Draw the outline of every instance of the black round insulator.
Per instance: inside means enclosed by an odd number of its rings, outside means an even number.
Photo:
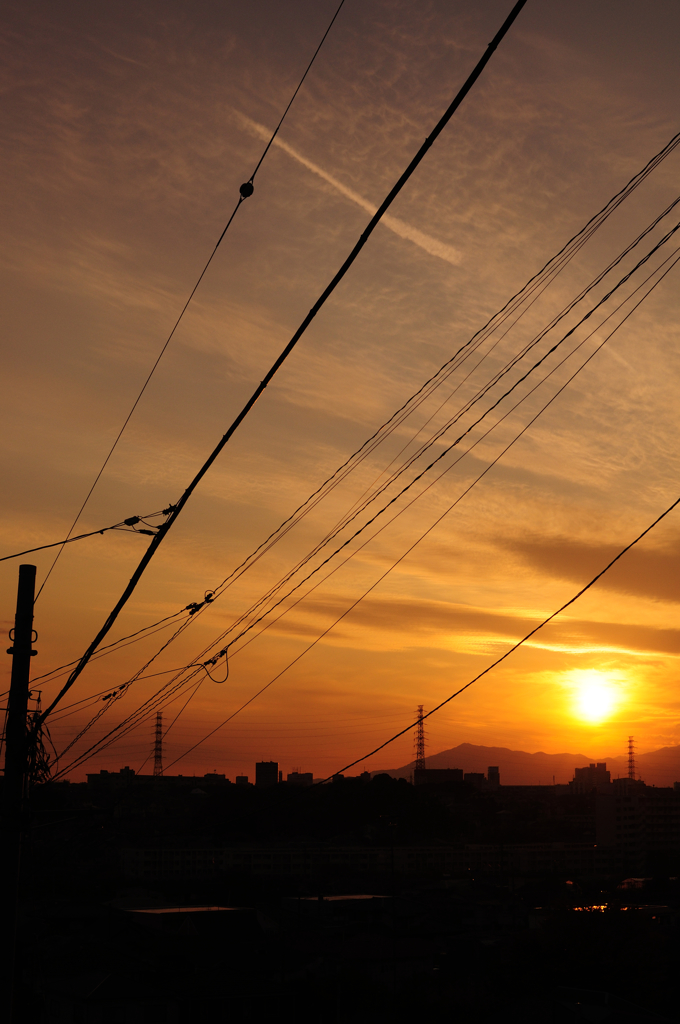
[[[254,187],[252,182],[244,182],[239,189],[240,194],[243,199],[250,197],[254,191]]]

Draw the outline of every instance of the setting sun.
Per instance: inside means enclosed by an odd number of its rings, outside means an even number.
[[[590,723],[597,724],[609,718],[612,714],[618,702],[618,696],[614,685],[606,673],[596,670],[587,670],[572,673],[572,678],[574,686],[575,710],[578,717]]]

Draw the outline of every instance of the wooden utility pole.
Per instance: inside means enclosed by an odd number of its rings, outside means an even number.
[[[19,578],[14,630],[10,631],[12,646],[7,650],[13,657],[5,737],[5,765],[3,785],[3,810],[5,841],[5,863],[4,880],[7,895],[6,902],[7,920],[10,939],[10,952],[5,961],[7,973],[4,987],[10,1008],[9,1021],[17,1020],[16,957],[20,864],[25,811],[24,804],[27,791],[29,757],[28,708],[30,665],[31,657],[37,653],[33,648],[33,613],[36,569],[34,565],[22,564],[19,568]]]
[[[4,803],[5,814],[14,819],[20,818],[24,797],[28,764],[28,732],[27,723],[30,665],[31,656],[37,653],[32,649],[33,635],[33,612],[36,566],[23,564],[19,566],[19,578],[14,630],[9,633],[12,644],[7,653],[13,654],[5,742]]]

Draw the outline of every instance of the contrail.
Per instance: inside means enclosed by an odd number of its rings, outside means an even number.
[[[382,219],[381,223],[401,238],[409,240],[428,253],[455,265],[461,263],[461,253],[457,249],[430,236],[395,217],[385,214]],[[376,213],[377,207],[301,154],[277,136],[273,143],[313,173],[319,176],[341,194],[372,215]],[[260,139],[267,141],[271,138],[271,131],[237,111],[237,116],[247,130]]]

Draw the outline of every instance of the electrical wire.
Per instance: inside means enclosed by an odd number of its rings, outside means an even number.
[[[654,253],[680,229],[679,221],[621,280],[557,342],[543,355],[462,433],[395,495],[376,513],[337,548],[272,606],[276,607],[313,576],[392,506],[434,467],[440,462],[522,383],[534,372],[566,341],[571,337],[578,328],[649,260]],[[265,617],[271,609],[250,622],[231,642],[228,646],[236,642]],[[227,652],[223,649],[209,661],[212,665]],[[355,512],[344,525],[347,525],[355,519],[359,513]],[[284,578],[287,583],[293,575],[294,570]],[[611,313],[603,323],[613,315]],[[376,493],[383,493],[384,488]],[[325,546],[325,542],[318,547]],[[404,471],[400,470],[398,476]]]
[[[680,225],[676,225],[676,227],[672,229],[672,230],[668,232],[662,241],[663,242],[657,243],[657,244],[654,248],[641,259],[631,271],[627,274],[625,279],[622,279],[622,281],[629,279],[632,274],[643,265],[644,265],[649,258],[651,254],[659,248],[661,247],[661,245],[665,243],[668,239],[672,237],[675,230],[677,230],[677,227],[680,226]],[[551,376],[558,368],[560,366],[562,365],[566,358],[569,358],[572,354],[580,348],[581,348],[584,343],[596,332],[594,331],[600,330],[603,325],[604,324],[600,324],[597,328],[593,330],[593,332],[578,345],[576,349],[566,355],[562,361],[562,364],[560,364],[556,367],[553,368],[548,375],[549,376]],[[656,267],[649,276],[643,284],[639,286],[638,287],[633,294],[634,295],[651,279],[651,275],[652,276],[658,272],[658,270],[662,269],[665,264],[675,256],[675,253],[671,255],[673,256],[668,257],[666,261],[663,263],[661,267]],[[621,308],[624,303],[630,301],[630,299],[633,297],[631,296],[627,296],[618,308],[617,310],[614,310],[608,315],[603,323],[606,323],[611,316]],[[620,282],[619,284],[612,289],[607,293],[607,297],[608,297],[616,290],[620,287],[622,282]],[[95,718],[90,725],[94,724],[94,721],[98,720],[98,719],[102,713],[101,710],[95,717]],[[438,480],[442,476],[444,472],[448,472],[452,467],[448,467],[450,468],[444,470],[437,478]],[[641,299],[639,301],[634,308],[638,308],[637,307],[646,297],[646,295]],[[590,310],[583,319],[587,319],[589,316],[594,310]],[[234,639],[236,640],[231,641],[229,645],[229,647],[232,643],[236,643],[239,638],[240,640],[240,637],[238,637]],[[506,413],[504,417],[503,416],[499,422],[501,422],[506,418],[509,413]],[[74,744],[75,740],[71,742],[68,747],[67,750],[70,749],[73,744]],[[524,397],[519,400],[521,401],[516,404],[518,404],[525,399],[528,395],[525,395]],[[77,738],[81,738],[80,737],[86,729],[80,732]],[[482,477],[488,470],[488,468],[490,468],[492,467],[487,467],[487,468],[481,475]],[[631,313],[629,312],[622,323],[622,325]],[[606,341],[614,332],[613,331],[606,337],[608,338],[604,340]],[[620,326],[621,328],[621,324],[616,327],[615,326],[614,331],[619,329]],[[528,394],[533,393],[533,392],[536,388],[534,388],[528,392]],[[570,333],[573,333],[576,329],[577,328],[572,328]],[[659,283],[657,281],[656,284],[653,285],[651,290],[657,286],[655,285]],[[548,404],[553,400],[555,396],[553,396],[548,403]],[[547,378],[547,377],[542,381],[539,383],[544,383]],[[464,494],[467,494],[469,489],[469,486]],[[418,496],[413,500],[414,502],[416,501],[418,497],[420,497],[422,496]],[[478,440],[474,442],[474,444],[478,443],[478,442],[481,438],[478,439]],[[238,649],[241,650],[242,650],[245,645],[241,645],[243,646]],[[428,487],[425,488],[426,490],[433,484],[429,484]],[[562,388],[556,393],[560,393],[563,388],[562,386]],[[486,436],[487,433],[491,431],[488,431],[482,436]],[[355,552],[354,552],[348,557],[352,557]],[[245,632],[240,635],[242,636],[246,634],[244,633],[248,631],[243,631]],[[144,669],[141,669],[139,675],[144,671],[142,670]],[[317,639],[314,643],[318,641],[318,639],[322,639],[321,638],[317,638]],[[451,511],[451,508],[455,507],[453,506],[447,511]],[[572,377],[568,379],[570,380],[569,381],[573,379],[573,377]],[[260,690],[257,695],[256,693],[256,696],[259,695],[259,692],[263,692],[261,691]],[[593,356],[590,356],[588,360],[585,361],[589,361],[589,359]],[[491,430],[495,428],[493,427],[489,429]],[[260,622],[262,621],[260,617],[260,620],[257,621]],[[600,345],[596,351],[599,350]],[[515,409],[518,407],[516,406],[513,408]],[[286,611],[290,610],[291,609],[286,609]],[[179,628],[181,629],[184,627],[183,626]],[[532,423],[536,421],[534,420],[533,420]],[[537,388],[539,385],[536,385]],[[651,293],[647,293],[647,295],[649,294]],[[568,337],[568,335],[564,337]],[[556,347],[558,346],[554,346],[554,348]],[[580,370],[576,372],[580,372]],[[544,409],[546,408],[548,407],[544,407]],[[497,425],[499,424],[495,424],[495,426]],[[400,512],[396,514],[400,514]],[[393,521],[393,519],[389,521]],[[379,582],[381,581],[377,581],[377,583]],[[296,604],[299,602],[295,602]],[[255,625],[257,624],[253,624],[251,625]],[[168,643],[170,642],[172,641],[168,641]],[[254,697],[250,699],[254,699]],[[665,272],[664,277],[666,274]],[[663,280],[663,277],[662,279],[659,280]],[[557,343],[560,344],[561,342]],[[513,442],[510,443],[514,443],[514,440]],[[495,464],[494,462],[492,465]],[[413,504],[413,501],[412,503],[409,504]],[[457,504],[457,501],[456,503],[453,504]],[[365,545],[361,546],[364,547]],[[345,561],[348,560],[347,558]],[[374,586],[377,585],[376,583]],[[268,625],[267,627],[264,628],[268,628]],[[167,646],[168,644],[164,645]],[[270,685],[270,682],[269,684],[266,685]],[[247,707],[247,704],[246,706],[243,707]],[[665,271],[668,272],[668,271],[669,270]],[[604,344],[604,342],[601,343]],[[518,435],[521,436],[521,435],[522,434]],[[507,451],[507,450],[508,449],[504,450]],[[463,458],[463,456],[460,457]],[[370,539],[373,540],[373,539],[374,538]],[[290,667],[291,666],[287,667],[290,668]],[[633,311],[632,309],[631,312]],[[564,340],[563,338],[562,341]],[[582,369],[584,368],[579,368]],[[577,375],[572,375],[575,376]],[[515,440],[517,439],[516,437]],[[502,455],[504,454],[503,452]],[[449,513],[444,513],[447,514]],[[395,518],[397,517],[392,517]],[[314,589],[316,588],[311,588]],[[277,602],[280,603],[282,602]],[[270,608],[269,611],[271,610]],[[350,610],[352,609],[347,609]],[[345,614],[347,613],[346,611]],[[283,670],[286,671],[288,670]],[[250,702],[252,701],[247,701]],[[61,752],[64,753],[66,752]]]
[[[436,519],[434,523],[358,598],[330,625],[266,684],[227,718],[166,767],[171,767],[202,744],[253,702],[315,646],[367,596],[378,584],[382,582],[449,513],[461,499],[462,495]],[[468,492],[530,427],[542,413],[564,390],[655,289],[680,260],[680,256],[676,250],[674,261],[663,274],[585,361],[523,429],[520,433],[483,472],[463,494]],[[528,634],[504,655],[462,688],[432,711],[426,718],[475,682],[512,653],[544,625],[575,601],[607,571],[612,565],[671,511],[680,501],[680,497],[634,541],[621,551],[591,582],[564,605]],[[380,747],[342,769],[344,771],[375,753],[414,726],[410,725]]]
[[[439,385],[439,379],[455,362],[464,350],[482,336],[486,336],[515,311],[527,295],[540,286],[547,276],[561,269],[608,218],[680,144],[680,133],[677,133],[579,231],[525,284],[523,288],[509,299],[503,307],[430,378],[386,421],[274,531],[215,589],[215,593],[223,588],[258,556],[270,548],[270,544],[282,531],[286,532],[302,518],[301,514],[318,496],[322,496],[331,484],[385,431],[395,429],[412,410],[416,402],[424,401]]]
[[[646,254],[648,255],[640,261],[636,269],[637,269],[646,261],[650,254]],[[647,281],[653,276],[658,273],[659,269],[662,269],[657,267],[647,279]],[[98,712],[96,716],[92,723],[90,723],[90,726],[100,717],[103,712],[101,711],[99,712]],[[667,258],[667,260],[660,266],[662,267],[670,260],[674,258],[672,257],[676,254],[672,254],[672,256]],[[637,293],[644,285],[646,282],[643,282],[643,285],[638,286],[638,287],[633,294],[633,295]],[[584,339],[583,340],[579,345],[578,345],[576,350],[573,350],[575,351],[583,345],[587,339],[588,338]],[[598,326],[600,327],[595,329],[594,330],[588,337],[592,336],[592,333],[596,332],[594,331],[600,329],[601,329],[602,324]],[[550,372],[548,375],[549,377],[557,368],[558,367],[554,367]],[[571,354],[570,352],[567,357],[566,356],[564,361],[563,359],[563,362],[573,354],[573,351]],[[624,302],[629,301],[629,299],[633,296],[628,296],[624,301]],[[672,231],[667,234],[667,238],[671,236],[673,232]],[[637,304],[634,308],[637,308],[637,305],[639,305],[642,300],[643,302],[643,299],[641,299]],[[610,319],[613,314],[614,313],[610,313],[607,319]],[[133,717],[133,719],[138,717],[138,713],[136,713]],[[73,744],[73,741],[72,743],[65,749],[69,749]],[[113,731],[119,731],[121,727],[117,727],[117,729]],[[80,735],[82,735],[82,732],[81,732],[77,738],[80,738]],[[505,418],[505,417],[506,416],[502,417],[500,422]],[[132,722],[132,725],[134,725],[134,719]],[[438,479],[444,474],[442,473]],[[240,650],[243,649],[242,647],[238,649]],[[631,275],[633,272],[635,271],[631,271]],[[536,385],[537,388],[540,385]],[[519,400],[521,401],[525,400],[523,399]],[[448,471],[449,470],[445,470],[444,472]],[[139,675],[142,673],[140,672],[138,675]],[[652,286],[655,287],[656,287],[656,285]],[[617,307],[620,308],[621,308],[621,306]],[[618,329],[618,327],[614,329]],[[548,378],[544,378],[544,380],[546,379]],[[535,388],[531,390],[535,390]],[[426,490],[428,489],[430,488],[426,488]],[[417,499],[413,499],[414,501]],[[645,295],[643,298],[646,297]],[[553,399],[549,400],[552,401]],[[665,276],[665,275],[666,274],[662,275]],[[624,303],[620,304],[623,305],[623,304]],[[627,314],[630,315],[630,314],[631,313]],[[627,319],[627,318],[628,317],[624,318]],[[617,325],[620,326],[620,325],[621,324]],[[604,344],[604,343],[605,342],[601,343]],[[507,412],[506,415],[508,415]],[[287,608],[286,612],[288,610]],[[181,682],[180,685],[182,685]],[[668,272],[667,270],[666,273]],[[610,334],[609,337],[611,336]],[[539,382],[542,383],[544,382]],[[525,398],[527,397],[526,395]],[[494,428],[489,428],[492,429]],[[475,444],[477,443],[476,441]],[[264,627],[267,628],[269,627]],[[82,730],[85,731],[87,730]],[[614,312],[616,312],[615,310]],[[623,320],[622,322],[624,322]],[[607,340],[606,338],[605,340]],[[591,358],[590,356],[589,358]],[[560,363],[559,365],[561,365]],[[578,370],[577,372],[579,372]],[[573,379],[572,377],[571,379]],[[561,388],[560,390],[562,390]],[[531,393],[530,391],[529,393]],[[517,404],[519,404],[518,402]],[[512,443],[514,443],[513,441]],[[449,468],[451,468],[450,466]],[[484,475],[483,473],[482,475]],[[430,484],[429,486],[431,486]],[[398,514],[400,514],[399,512]],[[395,516],[394,518],[396,518]],[[312,589],[314,589],[313,587]],[[182,628],[181,626],[180,628]],[[143,671],[142,669],[141,671]],[[516,409],[516,406],[515,407]],[[488,434],[488,431],[487,432]],[[186,681],[185,682],[186,684]]]
[[[343,6],[345,0],[341,0],[328,26],[266,146],[249,178],[240,187],[238,200],[221,234],[190,293],[124,421],[69,530],[67,537],[49,569],[38,591],[35,600],[39,597],[57,563],[65,545],[68,541],[117,446],[173,337],[181,322],[219,247],[243,202],[254,193],[254,178],[273,143],[319,52]]]
[[[143,720],[151,717],[159,707],[167,707],[182,696],[182,692],[186,690],[188,684],[202,669],[198,665],[189,679],[184,680],[167,693],[163,693],[166,687],[159,691],[132,715],[116,726],[108,733],[89,748],[78,756],[68,765],[52,775],[52,781],[58,780],[92,757],[95,753],[99,753],[137,727]],[[62,751],[59,757],[64,756]]]
[[[152,513],[145,516],[133,516],[111,526],[73,537],[69,536],[61,542],[55,542],[1,557],[0,561],[10,560],[21,556],[55,547],[63,546],[70,543],[114,530],[141,535],[148,535],[153,536],[158,527],[154,524],[149,524],[147,520],[159,515],[168,516],[173,509],[169,508],[162,511]],[[135,529],[136,525],[142,522],[151,529]]]
[[[165,742],[167,735],[176,723],[179,718],[186,709],[195,696],[202,685],[204,680],[200,680],[193,690],[185,703],[167,728],[163,733],[163,742]],[[147,754],[147,756],[137,772],[138,776],[152,755],[151,754]],[[164,775],[164,768],[162,773]]]
[[[171,637],[145,663],[128,681],[111,694],[111,698],[104,707],[98,710],[93,717],[66,746],[60,753],[58,757],[63,757],[66,752],[73,747],[82,736],[91,729],[102,716],[116,703],[121,699],[128,687],[138,680],[152,663],[183,630],[189,620],[182,622]]]
[[[123,593],[59,693],[35,722],[38,729],[79,676],[102,641],[108,633],[132,594],[151,560],[196,488],[292,351],[313,320],[348,272],[382,218],[409,180],[483,71],[495,50],[525,5],[526,0],[518,0],[462,87],[381,204],[345,260],[317,300],[294,334],[212,452],[197,473],[176,504],[168,520],[153,538]]]
[[[611,212],[628,194],[642,182],[645,178],[677,145],[680,140],[680,133],[673,137],[665,147],[656,154],[640,172],[632,178],[626,186],[614,197],[609,202],[598,215],[591,219],[590,224],[597,221],[598,217],[601,217],[602,213],[607,211]],[[586,229],[582,229],[574,238],[578,238]],[[568,249],[570,243],[567,244],[562,251]],[[549,266],[552,261],[545,265]],[[542,272],[539,272],[538,278]]]
[[[430,717],[494,669],[529,640],[534,635],[574,603],[603,577],[608,570],[680,504],[680,498],[678,498],[632,541],[626,546],[592,579],[566,602],[531,630],[507,651],[466,684],[461,687],[430,711],[422,715],[422,721]],[[343,767],[336,774],[344,772],[377,753],[414,728],[417,723],[414,722],[391,737],[373,750]],[[322,782],[328,782],[334,776],[330,776]]]
[[[555,275],[560,272],[573,256],[592,235],[597,228],[601,225],[609,214],[623,199],[626,194],[630,194],[630,190],[638,186],[647,174],[652,172],[650,169],[654,169],[668,153],[672,151],[680,137],[675,137],[657,154],[656,154],[642,170],[629,181],[628,185],[613,197],[600,213],[591,219],[581,232],[578,233],[552,260],[547,263],[543,269],[552,265],[556,268]],[[323,490],[325,484],[310,497],[315,498],[315,495],[319,495],[312,503],[310,498],[303,506],[299,507],[304,510],[301,515],[297,516],[296,513],[281,525],[278,531],[274,531],[263,545],[260,545],[253,554],[247,559],[235,570],[212,592],[215,599],[222,593],[225,588],[237,579],[254,564],[257,560],[286,534],[292,526],[297,524],[310,509],[322,499],[325,495],[318,493]],[[623,251],[593,280],[589,286],[584,289],[577,297],[562,310],[562,312],[553,318],[548,327],[543,330],[537,339],[533,339],[535,344],[541,337],[545,335],[550,328],[554,326],[570,312],[578,302],[604,278],[608,272],[621,262],[624,257],[630,253],[643,238],[647,235],[659,224],[661,220],[671,212],[680,201],[680,197],[670,203],[668,207],[649,224]],[[237,619],[235,623],[232,623],[232,629],[251,614],[258,603],[265,601],[279,588],[285,583],[287,578],[289,578],[319,550],[319,547],[328,542],[339,530],[347,520],[346,517],[337,524],[335,529],[329,533],[317,547],[304,559],[285,577],[274,587],[263,598]],[[551,281],[544,276],[540,281],[542,271],[537,275],[531,279],[522,291],[516,294],[510,302],[514,307],[511,312],[516,311],[518,304],[513,301],[524,292],[527,292],[529,296],[538,289],[539,296]],[[486,328],[498,317],[497,323],[502,323],[507,319],[510,314],[509,312],[502,316],[503,310],[487,323]],[[444,364],[442,370],[448,367],[445,379],[447,379],[450,374],[454,370],[450,367],[453,360],[450,360],[448,364]],[[527,352],[531,345],[530,343],[520,352],[519,356],[515,357],[515,361],[520,357]],[[485,327],[471,339],[471,343],[485,332]],[[424,450],[425,446],[421,446],[421,449],[412,457],[411,461],[418,457]],[[524,315],[525,309],[518,316],[514,322],[516,324],[520,318]],[[350,472],[355,467],[351,467],[346,470],[345,475]],[[338,470],[327,482],[327,483],[337,476]],[[462,347],[457,355],[470,344],[470,341],[467,345]],[[478,367],[486,356],[485,355],[477,364]],[[571,245],[575,238],[577,240],[576,245]],[[503,336],[512,328],[508,327]],[[531,301],[530,305],[536,301],[536,297]],[[508,304],[505,305],[504,310],[508,309]],[[226,636],[229,630],[221,635]],[[512,365],[506,364],[506,369]],[[380,443],[380,439],[377,440],[376,445]],[[353,508],[359,503],[355,502]],[[295,517],[295,522],[290,521]],[[417,391],[416,396],[421,393]],[[346,466],[351,460],[344,464]],[[446,399],[442,404],[446,404]],[[388,425],[392,421],[387,421]],[[207,653],[208,648],[203,654]],[[451,419],[449,423],[454,422]],[[200,654],[199,658],[204,656]],[[336,485],[335,481],[332,486]],[[456,388],[452,394],[458,389]],[[459,383],[458,387],[462,386]],[[287,523],[291,525],[286,526]]]
[[[606,268],[597,275],[590,285],[583,289],[579,295],[575,299],[568,303],[566,307],[550,321],[548,327],[543,330],[534,341],[524,346],[519,355],[513,358],[515,359],[510,363],[506,364],[506,369],[511,367],[513,361],[516,362],[520,356],[524,355],[532,346],[534,344],[544,336],[551,327],[553,327],[571,311],[579,301],[585,297],[593,288],[603,280],[607,273],[608,273],[622,261],[624,257],[630,253],[640,242],[643,239],[671,212],[680,201],[680,197],[678,197],[669,204],[664,211],[655,218],[652,221],[620,254],[614,259],[612,260]],[[345,516],[336,526],[334,530],[327,534],[323,541],[319,543],[313,551],[304,559],[299,562],[296,567],[292,570],[275,586],[270,589],[266,595],[253,605],[236,620],[228,630],[222,633],[222,637],[226,636],[230,630],[232,630],[240,623],[245,620],[248,616],[252,614],[258,605],[267,600],[271,598],[272,594],[276,592],[280,587],[284,585],[287,580],[291,578],[291,576],[303,565],[307,563],[314,554],[318,552],[318,550],[334,536],[339,532],[342,527],[348,521]],[[254,554],[258,557],[254,558],[248,565],[249,559],[247,559],[243,564],[242,562],[240,567],[236,570],[221,584],[212,592],[212,599],[214,600],[218,598],[223,592],[225,588],[225,584],[232,582],[241,575],[264,553],[262,549],[264,545],[260,545],[260,547],[256,550]],[[571,247],[571,251],[568,253],[567,257],[563,258],[561,262],[553,264],[558,267],[557,272],[558,274],[579,248],[582,243],[578,243],[580,244],[576,247]],[[583,235],[585,228],[578,235],[573,237],[578,239],[580,235],[587,241],[590,236],[591,238],[594,231],[596,229],[592,227],[593,223],[596,223],[598,227],[600,224],[604,222],[602,219],[597,223],[597,216],[590,219],[592,220],[587,223],[591,225],[590,232]],[[611,211],[612,204],[625,192],[625,188],[613,198],[603,209],[605,211],[609,208]],[[411,457],[411,461],[414,461],[429,445],[423,445],[415,455]],[[658,166],[658,159],[660,154],[657,154],[657,156],[647,163],[647,169],[651,165]],[[640,181],[641,177],[645,170],[644,168],[642,172],[641,172],[632,179],[631,178],[631,182]],[[276,538],[276,540],[269,544],[265,550],[269,550],[273,544],[277,542],[283,534],[280,534],[280,536]],[[207,647],[204,651],[196,660],[200,660],[206,654],[210,647]],[[543,283],[539,295],[548,285],[549,281],[548,279],[547,283]],[[673,142],[672,140],[661,152],[663,154],[665,150],[667,151]],[[527,285],[531,285],[532,282],[536,281],[539,275],[534,276]],[[522,311],[514,322],[516,324],[521,316],[524,315]],[[562,254],[568,249],[569,243],[561,251]],[[497,373],[494,378],[496,382],[499,378],[499,374]],[[535,291],[537,286],[533,286],[535,287],[529,291],[529,296],[531,293],[531,291]],[[547,266],[555,262],[552,259],[546,266]],[[466,408],[470,408],[470,399],[467,404]],[[507,328],[503,336],[505,336],[510,328]],[[213,642],[212,647],[219,641],[219,637],[218,640]],[[472,340],[480,334],[483,332],[478,332],[478,334],[474,336]],[[386,487],[393,481],[388,480]],[[218,682],[222,682],[225,680],[214,680],[213,681]],[[449,420],[450,425],[455,420]],[[376,496],[378,492],[372,495],[372,498]],[[353,508],[358,504],[355,501],[355,505]],[[392,479],[394,479],[395,477],[394,473]],[[517,293],[517,295],[521,295],[521,293]],[[531,302],[535,301],[535,297]],[[448,364],[444,364],[445,368]],[[320,496],[317,500],[321,500]],[[478,362],[477,366],[481,365]],[[330,480],[334,479],[331,476]],[[270,538],[275,535],[270,535]],[[384,487],[381,489],[383,490],[386,488]],[[518,307],[515,305],[515,309]],[[290,523],[290,520],[286,521]],[[276,602],[280,604],[282,602]],[[299,602],[295,602],[296,605]],[[502,324],[503,320],[500,321]],[[556,256],[555,260],[558,258]],[[602,214],[602,211],[599,212]],[[545,277],[543,280],[545,281]],[[523,291],[527,289],[525,288]],[[285,525],[285,523],[281,525]],[[288,527],[289,529],[292,527]],[[258,551],[260,554],[258,555]]]
[[[470,445],[454,462],[447,466],[419,493],[400,509],[369,538],[365,541],[301,596],[231,653],[231,658],[235,656],[300,603],[379,536],[386,529],[417,502],[437,483],[467,456],[541,387],[555,373],[584,346],[589,339],[600,329],[601,325],[595,329],[558,363],[505,413]],[[507,452],[558,396],[577,374],[574,374],[544,405],[540,410],[501,452],[473,481],[447,510],[447,515],[452,510]],[[673,258],[680,250],[676,250],[669,259]],[[586,362],[576,372],[580,373]],[[640,287],[647,283],[648,279]]]
[[[186,611],[190,611],[187,620],[200,608],[208,602],[204,601],[200,603],[194,602],[177,612],[120,639],[100,649],[93,657],[93,661],[112,653],[148,637],[168,627],[175,619]],[[50,682],[64,674],[69,668],[77,663],[77,658],[73,661],[58,667],[32,679],[31,684],[44,680]]]

